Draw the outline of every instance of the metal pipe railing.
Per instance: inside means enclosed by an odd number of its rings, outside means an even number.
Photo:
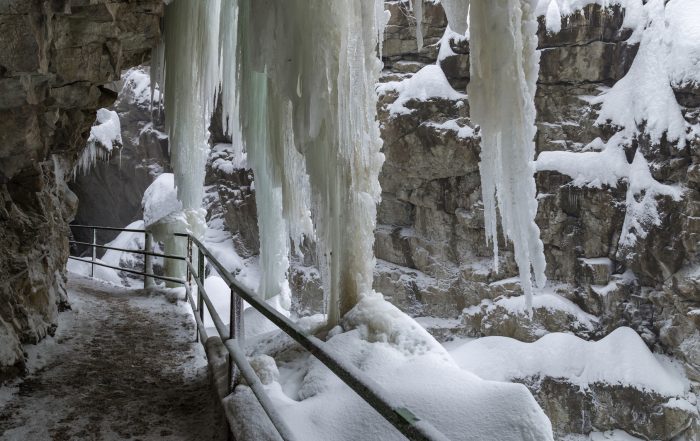
[[[186,261],[187,259],[185,256],[171,255],[159,253],[154,252],[145,250],[137,250],[114,247],[105,245],[95,244],[84,242],[79,241],[69,240],[69,244],[83,245],[103,249],[119,251],[129,253],[140,254],[146,256],[158,257],[176,260]]]
[[[79,228],[99,230],[114,231],[124,232],[145,233],[149,231],[140,229],[131,229],[112,227],[97,226],[85,225],[71,224],[69,228]]]
[[[93,229],[93,243],[69,241],[78,244],[91,246],[93,251],[93,261],[72,256],[68,258],[93,264],[97,265],[145,276],[145,283],[150,277],[185,285],[186,298],[192,309],[201,343],[205,343],[208,337],[204,324],[204,306],[208,309],[216,329],[230,356],[230,386],[232,391],[236,384],[236,374],[240,374],[249,386],[283,441],[295,441],[294,436],[275,408],[261,383],[248,361],[240,345],[244,338],[243,315],[243,299],[318,359],[403,435],[411,441],[450,441],[427,421],[422,420],[406,408],[392,401],[388,392],[381,386],[353,365],[315,336],[306,335],[297,325],[274,309],[234,278],[198,238],[184,233],[176,233],[175,236],[186,238],[188,242],[188,258],[154,253],[148,247],[148,231],[142,230],[76,225],[71,227]],[[187,276],[186,280],[154,275],[146,260],[144,272],[114,266],[95,261],[95,251],[98,247],[120,251],[180,260],[185,260],[187,267]],[[204,287],[205,258],[226,282],[231,292],[231,303],[228,329],[216,310]],[[129,250],[96,244],[96,230],[138,232],[146,234],[146,250]],[[196,306],[190,286],[192,277],[197,285],[197,301]],[[197,269],[192,262],[194,253],[192,245],[197,247]]]
[[[94,261],[74,256],[69,256],[69,260],[70,259],[87,263],[94,265],[105,267],[134,274],[144,276],[148,276],[157,279],[174,283],[185,284],[185,281],[181,279],[163,276],[152,274],[148,274],[144,272],[121,267],[107,264],[98,261]]]
[[[206,247],[195,237],[186,234],[176,233],[176,236],[187,237],[201,250],[212,265],[232,290],[236,291],[237,296],[243,299],[273,323],[307,350],[327,367],[366,402],[405,436],[412,441],[450,441],[429,423],[419,418],[407,408],[389,402],[389,395],[382,386],[365,376],[360,370],[350,363],[345,363],[338,354],[334,354],[327,348],[325,343],[313,336],[308,336],[286,317],[274,309],[245,287],[238,283],[235,279]]]

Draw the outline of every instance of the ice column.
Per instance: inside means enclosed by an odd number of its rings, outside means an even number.
[[[166,8],[165,23],[162,47],[155,51],[153,72],[163,91],[167,131],[170,139],[171,161],[174,172],[178,198],[183,204],[182,223],[171,227],[172,231],[187,231],[202,238],[206,225],[202,203],[205,168],[208,151],[209,125],[219,80],[219,27],[221,0],[206,0],[188,1],[178,0],[170,3]],[[185,255],[185,240],[171,236],[164,238],[166,253]],[[170,275],[181,277],[185,274],[185,265],[181,262],[170,268]]]
[[[358,301],[362,294],[371,291],[374,262],[373,247],[376,207],[380,194],[378,175],[383,159],[376,115],[376,94],[374,89],[381,67],[376,51],[385,16],[379,12],[381,0],[240,0],[238,4],[237,73],[238,107],[224,103],[230,114],[238,114],[243,142],[253,160],[257,193],[264,184],[271,193],[259,200],[259,213],[269,215],[280,212],[279,194],[284,223],[261,218],[261,228],[275,231],[274,238],[284,225],[287,234],[297,241],[303,235],[314,237],[324,285],[329,321],[332,325]],[[283,251],[279,241],[263,241],[261,253],[280,256]]]
[[[481,160],[480,165],[487,241],[493,244],[494,264],[498,270],[498,210],[504,235],[513,241],[516,261],[520,274],[521,283],[529,308],[532,301],[532,272],[539,287],[546,283],[544,254],[539,229],[535,222],[537,207],[534,160],[535,148],[534,139],[536,132],[535,120],[536,114],[534,102],[539,65],[539,55],[537,51],[537,22],[534,12],[535,0],[471,0],[471,10],[468,0],[443,0],[452,29],[466,31],[465,20],[469,15],[470,30],[471,81],[468,88],[472,120],[481,126]]]

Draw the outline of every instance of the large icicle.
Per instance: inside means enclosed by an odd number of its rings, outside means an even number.
[[[374,90],[381,64],[375,53],[386,15],[377,13],[380,0],[286,0],[239,0],[238,22],[238,87],[240,108],[224,103],[230,115],[238,114],[243,141],[251,157],[268,159],[253,161],[257,190],[261,191],[260,173],[266,173],[268,188],[281,190],[283,214],[287,232],[297,242],[301,235],[314,237],[324,283],[330,324],[334,324],[367,292],[371,291],[374,265],[373,246],[376,207],[380,194],[378,175],[383,160],[377,122],[375,118],[376,94]],[[268,205],[259,209],[280,213],[279,203],[267,198],[258,202]],[[278,241],[279,248],[260,251],[279,255],[282,249]],[[263,107],[267,109],[264,115],[258,111]],[[223,71],[233,71],[224,64]],[[229,93],[229,99],[238,99]]]
[[[480,166],[487,240],[493,244],[494,264],[498,271],[498,256],[497,205],[504,234],[513,241],[516,261],[520,272],[521,284],[526,296],[528,307],[532,305],[532,272],[539,287],[545,285],[545,259],[539,229],[535,222],[537,208],[534,160],[535,148],[534,139],[536,132],[535,120],[536,114],[534,102],[539,65],[539,55],[537,51],[537,21],[534,12],[537,0],[471,0],[471,11],[468,0],[444,0],[452,29],[465,30],[465,18],[469,15],[470,27],[471,80],[468,88],[472,120],[481,126],[482,149]]]
[[[202,238],[205,227],[205,213],[202,207],[203,188],[209,136],[208,127],[213,110],[219,78],[219,27],[221,0],[173,1],[166,8],[163,46],[155,52],[154,74],[163,91],[167,131],[170,139],[171,161],[175,177],[178,198],[183,204],[182,224],[171,228],[180,231],[186,230]],[[185,255],[184,241],[171,235],[158,240],[164,240],[166,252],[170,254]],[[169,275],[181,277],[185,274],[185,265],[179,262]]]

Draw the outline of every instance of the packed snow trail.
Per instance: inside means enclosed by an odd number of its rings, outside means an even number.
[[[220,439],[220,407],[212,397],[203,350],[200,344],[193,341],[194,326],[184,303],[170,304],[162,292],[149,293],[142,291],[127,290],[73,275],[68,284],[73,310],[60,314],[57,332],[54,336],[29,349],[29,374],[17,384],[0,388],[0,441],[85,440],[114,440],[118,439],[207,441]]]

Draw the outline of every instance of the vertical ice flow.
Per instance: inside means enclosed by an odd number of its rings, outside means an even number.
[[[537,51],[537,21],[534,12],[535,0],[443,0],[451,29],[466,31],[465,18],[469,16],[471,71],[471,81],[468,88],[472,120],[481,127],[481,159],[480,166],[487,242],[493,245],[494,265],[498,271],[498,211],[504,235],[513,242],[516,262],[519,269],[522,288],[526,296],[527,306],[531,308],[533,272],[538,287],[546,283],[544,253],[539,229],[535,222],[537,207],[534,163],[536,126],[535,121],[536,114],[534,102],[539,65],[539,55]]]

